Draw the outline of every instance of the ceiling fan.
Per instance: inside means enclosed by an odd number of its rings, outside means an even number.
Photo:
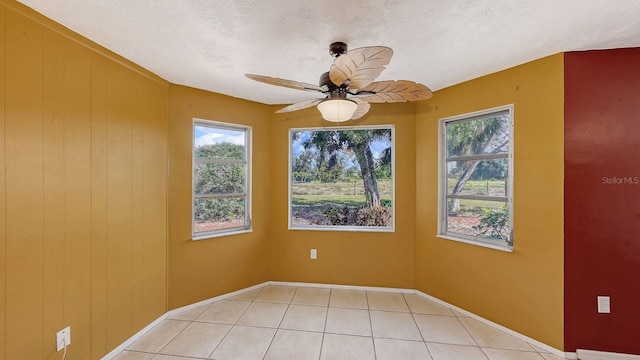
[[[335,58],[329,72],[322,74],[318,85],[260,75],[246,74],[247,78],[272,85],[302,90],[322,93],[326,97],[301,101],[280,109],[275,113],[284,113],[304,109],[316,105],[326,121],[341,122],[362,117],[370,110],[370,103],[388,103],[425,100],[432,97],[432,93],[429,88],[421,84],[405,80],[373,82],[381,73],[389,62],[393,54],[393,50],[387,47],[379,46],[363,47],[347,51],[347,44],[340,42],[330,44],[330,54]]]

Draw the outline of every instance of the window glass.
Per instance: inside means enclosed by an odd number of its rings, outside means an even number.
[[[393,230],[393,141],[393,127],[342,127],[334,129],[291,129],[290,134],[290,167],[289,172],[290,190],[289,227],[293,229],[325,229],[346,230],[389,231]]]
[[[503,197],[508,196],[509,187],[508,185],[509,161],[505,158],[500,159],[482,160],[452,161],[447,161],[447,193],[451,195],[453,194],[464,195],[477,195]],[[470,178],[466,181],[462,181],[465,176]]]
[[[446,131],[447,142],[446,146],[448,158],[462,157],[472,155],[485,155],[508,154],[510,149],[510,143],[508,133],[508,129],[511,123],[509,114],[504,112],[500,112],[483,116],[482,115],[455,121],[447,122]]]
[[[250,215],[249,156],[250,128],[198,119],[194,121],[193,174],[193,239],[200,239],[238,231],[245,231],[250,229]]]
[[[507,107],[455,118],[442,119],[440,124],[441,134],[440,170],[442,174],[440,188],[441,206],[439,210],[440,223],[439,234],[450,238],[508,247],[513,246],[512,191],[513,158],[512,153],[512,107]]]
[[[194,191],[196,195],[226,194],[243,193],[245,190],[245,164],[224,164],[196,163],[194,171]]]

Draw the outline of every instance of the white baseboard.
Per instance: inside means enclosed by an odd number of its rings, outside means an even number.
[[[539,341],[517,332],[479,316],[475,314],[451,304],[432,296],[417,290],[414,290],[416,294],[426,298],[442,305],[450,308],[458,312],[492,327],[508,334],[533,345],[550,353],[565,359],[578,359],[577,354],[572,352],[563,352]]]
[[[159,323],[163,320],[167,318],[167,313],[163,314],[160,317],[132,336],[123,343],[103,357],[101,360],[108,360],[112,359],[134,342]]]
[[[161,316],[150,324],[132,336],[119,346],[100,359],[102,360],[111,360],[121,352],[163,320],[176,314],[221,300],[232,297],[251,290],[262,287],[269,284],[269,281],[261,284],[256,285],[212,298],[192,304],[169,311]]]
[[[228,293],[208,299],[192,304],[177,308],[166,313],[166,317],[170,317],[176,314],[196,308],[201,306],[210,304],[214,302],[226,299],[249,291],[268,285],[271,282],[265,282],[260,284],[249,287],[229,293]]]
[[[231,297],[268,285],[281,286],[309,287],[353,290],[387,292],[400,293],[413,293],[440,304],[511,335],[551,353],[565,359],[578,359],[577,353],[565,352],[559,350],[500,325],[483,318],[465,310],[417,290],[411,289],[377,287],[311,283],[287,282],[277,281],[268,281],[263,283],[205,300],[169,311],[135,334],[119,346],[103,357],[101,360],[111,360],[117,355],[163,320],[176,314]],[[630,355],[612,354],[620,357],[580,357],[581,360],[640,360],[640,356]],[[592,353],[603,354],[608,354],[586,350],[578,350],[578,354],[586,354],[586,356],[593,356]]]
[[[417,291],[413,289],[392,288],[363,286],[341,285],[333,284],[311,283],[290,282],[274,281],[268,281],[267,285],[284,286],[306,287],[321,288],[342,289],[349,290],[372,291],[386,292],[401,293],[414,293]]]
[[[598,351],[578,349],[577,351],[578,359],[583,360],[640,360],[640,355],[634,355],[615,353]]]

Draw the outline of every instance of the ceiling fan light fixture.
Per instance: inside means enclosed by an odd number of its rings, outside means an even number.
[[[325,120],[338,123],[353,119],[361,119],[370,109],[370,103],[388,103],[425,100],[432,97],[431,90],[421,84],[405,80],[398,80],[374,81],[389,63],[394,51],[386,46],[368,46],[347,51],[347,45],[341,42],[337,42],[330,45],[330,52],[334,59],[329,71],[322,74],[318,85],[296,81],[253,74],[246,74],[247,78],[264,83],[298,90],[311,91],[323,94],[324,98],[314,98],[296,102],[276,111],[278,113],[283,113],[300,110],[316,106]],[[347,95],[357,95],[353,100],[349,100]]]
[[[338,123],[339,122],[343,122],[349,120],[357,109],[358,105],[354,101],[347,99],[329,99],[323,101],[317,105],[318,110],[321,112],[322,116],[325,120]]]

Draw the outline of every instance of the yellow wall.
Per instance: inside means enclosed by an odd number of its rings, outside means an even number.
[[[55,359],[55,332],[71,324],[73,336],[70,359],[98,359],[168,310],[270,280],[294,281],[405,288],[417,288],[559,349],[563,348],[563,55],[559,54],[436,92],[432,100],[419,103],[373,105],[369,116],[350,125],[395,125],[395,210],[396,232],[388,233],[287,230],[288,182],[288,129],[329,126],[314,109],[274,116],[272,107],[169,83],[11,0],[0,0],[0,229],[0,270],[0,306],[0,359]],[[436,238],[437,208],[437,119],[512,103],[515,104],[515,252],[508,253]],[[193,117],[253,126],[253,232],[191,242],[191,179],[192,123]],[[309,260],[310,248],[318,249],[318,260]]]
[[[67,359],[98,359],[166,311],[167,97],[167,83],[104,49],[96,46],[14,1],[0,0],[0,359],[59,359],[61,354],[55,352],[55,333],[66,326],[71,325],[72,339]]]
[[[514,330],[559,349],[563,348],[563,91],[563,55],[558,54],[435,92],[431,100],[418,103],[416,133],[417,160],[416,164],[417,180],[416,263],[418,289]],[[514,253],[509,253],[437,238],[437,209],[438,119],[508,104],[514,104]]]
[[[391,233],[328,231],[287,230],[288,198],[288,132],[289,128],[312,127],[327,127],[333,125],[322,119],[317,109],[313,108],[303,111],[274,115],[271,122],[270,144],[271,150],[270,264],[271,280],[408,288],[414,288],[415,241],[415,103],[373,105],[370,113],[360,120],[348,125],[395,125],[395,217],[396,231]],[[309,253],[311,248],[318,249],[318,260],[310,260]],[[274,111],[279,107],[272,107],[270,111]]]
[[[270,211],[269,185],[270,181],[269,154],[269,108],[265,105],[177,85],[170,85],[170,114],[169,137],[170,148],[169,233],[169,309],[176,308],[270,280],[268,272],[268,255],[269,224],[267,215]],[[196,241],[191,240],[192,192],[192,172],[193,118],[198,118],[251,126],[253,130],[252,153],[252,198],[253,232]]]

